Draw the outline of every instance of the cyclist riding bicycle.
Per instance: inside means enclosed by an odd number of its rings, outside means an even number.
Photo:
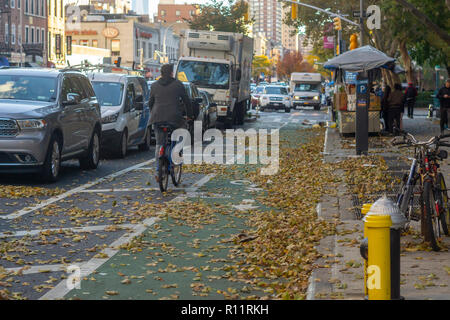
[[[166,140],[167,131],[161,130],[160,125],[170,125],[174,130],[180,128],[186,128],[186,115],[188,120],[193,118],[193,111],[191,103],[184,86],[181,82],[173,77],[173,64],[166,64],[161,67],[161,78],[152,85],[151,94],[149,104],[151,112],[150,117],[155,135],[156,144],[155,155],[155,164],[156,174],[158,171],[158,158],[159,150]],[[156,181],[158,182],[158,176],[155,175]]]

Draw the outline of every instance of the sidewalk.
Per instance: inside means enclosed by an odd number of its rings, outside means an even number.
[[[361,220],[360,207],[365,201],[355,194],[355,189],[346,183],[342,183],[335,197],[324,197],[318,209],[318,216],[326,220],[338,218],[341,223],[337,228],[337,234],[323,239],[318,247],[318,251],[327,257],[316,262],[319,268],[315,270],[311,276],[307,299],[364,299],[363,290],[363,261],[359,252],[359,246],[363,236],[363,224]],[[401,239],[401,295],[406,299],[450,299],[450,253],[448,249],[450,245],[450,237],[445,237],[443,243],[445,248],[439,252],[434,252],[422,242],[422,238],[420,234],[420,223],[413,221],[411,230],[408,235],[403,235]],[[386,143],[393,138],[383,137],[370,137],[369,157],[360,158],[355,156],[354,138],[341,138],[337,129],[328,129],[324,154],[324,162],[335,163],[342,161],[355,161],[355,166],[361,165],[360,161],[368,162],[355,170],[368,170],[363,173],[368,175],[366,180],[370,184],[378,183],[378,175],[383,174],[392,176],[396,184],[403,173],[409,169],[409,163],[405,157]],[[424,110],[418,110],[415,119],[404,118],[404,129],[422,139],[439,134],[439,124],[428,119]],[[446,160],[441,169],[446,178],[450,181],[450,161]],[[385,164],[384,168],[377,173],[373,162],[382,161],[377,166]],[[366,195],[372,201],[381,196],[383,192]],[[338,174],[345,180],[345,173],[342,169]],[[377,157],[381,157],[376,160],[369,160]],[[393,193],[387,196],[395,197]]]

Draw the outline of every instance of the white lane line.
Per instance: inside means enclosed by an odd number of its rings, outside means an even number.
[[[144,232],[147,228],[154,224],[159,219],[156,217],[152,217],[144,220],[141,224],[135,225],[132,233],[127,233],[115,241],[100,253],[108,255],[108,258],[93,258],[84,263],[80,266],[82,278],[89,275],[114,256],[119,250],[120,246],[127,243]],[[66,280],[63,280],[55,286],[55,287],[38,299],[41,300],[49,300],[62,299],[70,290],[67,286]],[[199,188],[205,184],[216,175],[214,174],[209,174],[198,181],[191,186],[191,192],[195,192]],[[169,202],[181,202],[188,197],[185,195],[180,195]]]
[[[81,193],[98,193],[117,192],[131,192],[150,191],[159,191],[160,189],[156,187],[151,187],[153,188],[129,188],[117,189],[113,188],[109,189],[88,189],[80,191],[78,192]]]
[[[15,231],[17,232],[4,232],[0,233],[0,238],[32,236],[38,235],[43,232],[53,232],[57,233],[59,232],[64,233],[62,232],[70,231],[76,233],[90,232],[99,231],[103,231],[108,228],[130,229],[136,226],[136,224],[120,224],[116,225],[102,225],[83,227],[79,227],[57,228],[42,229]]]
[[[11,214],[4,216],[0,216],[1,219],[15,219],[27,214],[43,208],[51,204],[66,198],[70,196],[107,180],[120,176],[136,169],[152,163],[156,160],[151,158],[151,160],[143,162],[119,171],[94,181],[85,184],[73,189],[54,197],[48,199],[34,206],[23,209]]]

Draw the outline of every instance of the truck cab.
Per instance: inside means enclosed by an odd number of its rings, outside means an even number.
[[[176,67],[176,76],[180,81],[191,82],[201,90],[208,92],[213,98],[213,102],[217,104],[217,111],[218,121],[224,123],[226,127],[230,127],[234,124],[243,124],[246,109],[250,107],[251,96],[250,91],[251,69],[253,54],[253,39],[237,33],[206,31],[185,30],[181,37],[180,48],[180,58]]]
[[[291,73],[290,89],[292,94],[292,104],[293,108],[302,107],[312,107],[316,110],[320,110],[321,106],[322,82],[322,77],[320,73]]]

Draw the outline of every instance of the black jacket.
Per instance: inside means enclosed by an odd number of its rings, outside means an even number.
[[[164,123],[168,123],[177,128],[186,128],[186,122],[183,115],[193,119],[193,114],[191,102],[182,82],[171,77],[161,77],[159,80],[152,84],[149,106],[151,111],[150,120],[151,124]]]
[[[440,101],[440,104],[442,108],[450,108],[450,88],[448,88],[444,86],[444,87],[439,90],[438,96],[437,96]],[[444,99],[444,95],[446,95],[449,97],[445,98]]]

